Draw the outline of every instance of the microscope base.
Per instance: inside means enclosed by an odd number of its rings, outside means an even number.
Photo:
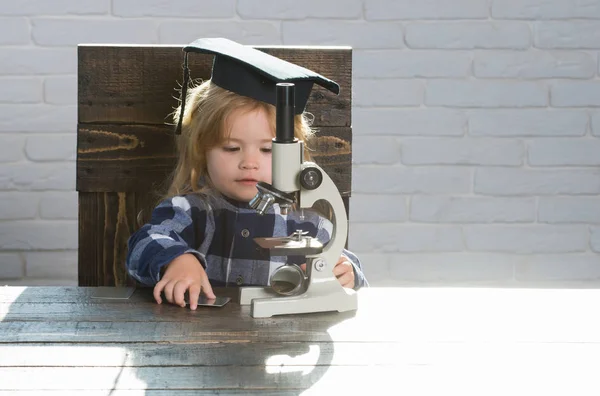
[[[281,296],[276,294],[268,288],[262,287],[249,287],[240,289],[240,305],[247,305],[251,304],[251,316],[255,318],[264,318],[276,315],[295,314],[334,311],[341,312],[358,309],[358,301],[356,291],[349,289],[340,287],[328,293],[315,293],[308,290],[302,294],[294,296]]]

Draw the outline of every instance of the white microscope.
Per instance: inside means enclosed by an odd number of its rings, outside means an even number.
[[[295,209],[310,208],[319,200],[325,200],[330,204],[333,211],[333,235],[325,247],[316,239],[306,235],[300,229],[288,237],[276,238],[255,238],[255,242],[261,247],[269,249],[272,255],[287,256],[306,256],[306,275],[296,264],[285,264],[276,270],[270,277],[270,287],[240,287],[240,305],[251,305],[251,316],[255,318],[270,317],[274,315],[306,313],[315,312],[356,310],[358,304],[356,291],[342,287],[332,271],[344,248],[347,237],[348,224],[344,204],[338,189],[324,170],[315,163],[303,160],[304,145],[302,141],[298,141],[294,136],[295,85],[291,83],[278,83],[276,89],[276,136],[273,140],[272,149],[272,185],[262,182],[257,183],[258,194],[250,201],[250,206],[262,215],[273,203],[278,203],[284,215],[295,204]]]

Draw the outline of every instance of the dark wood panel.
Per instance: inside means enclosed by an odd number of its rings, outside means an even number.
[[[78,49],[78,123],[125,123],[162,124],[171,122],[170,115],[178,103],[179,94],[178,90],[182,82],[182,65],[183,57],[182,46],[132,46],[80,45]],[[336,81],[341,88],[339,97],[317,85],[313,90],[307,110],[315,115],[317,126],[350,126],[352,87],[352,53],[350,48],[301,48],[297,47],[275,48],[261,47],[263,51],[308,68]],[[204,54],[191,54],[189,58],[192,79],[209,79],[213,56]]]
[[[168,186],[168,179],[175,165],[176,151],[172,131],[166,126],[136,125],[117,125],[113,124],[99,125],[79,124],[78,129],[77,174],[77,190],[81,192],[117,192],[150,191],[161,195]],[[333,180],[343,196],[349,196],[351,191],[352,140],[350,127],[321,127],[311,143],[313,160],[323,168]]]
[[[112,286],[135,285],[132,279],[127,276],[125,262],[127,251],[127,241],[129,237],[140,225],[138,217],[143,209],[148,213],[148,208],[156,202],[156,197],[152,194],[116,192],[112,193],[95,193],[79,192],[79,237],[78,260],[78,277],[80,286]]]
[[[77,141],[77,171],[76,186],[78,191],[120,192],[143,191],[165,191],[168,177],[175,165],[176,152],[174,142],[173,134],[167,126],[135,125],[92,125],[80,124],[78,128]]]

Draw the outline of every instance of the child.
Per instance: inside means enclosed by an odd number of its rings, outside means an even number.
[[[311,71],[256,50],[224,39],[200,39],[185,48],[182,102],[175,114],[177,133],[181,133],[178,144],[178,161],[167,196],[153,211],[151,220],[130,237],[127,264],[129,274],[142,284],[154,285],[154,297],[160,305],[163,293],[168,302],[185,306],[184,293],[189,290],[191,310],[196,309],[200,292],[210,299],[216,298],[211,286],[250,285],[268,285],[270,274],[286,262],[305,263],[302,257],[273,257],[252,240],[257,237],[285,237],[300,229],[324,244],[330,240],[333,224],[312,210],[291,211],[284,215],[276,203],[262,217],[247,204],[257,193],[256,183],[260,181],[271,183],[271,141],[275,134],[275,83],[286,81],[297,84],[296,94],[295,137],[307,142],[312,132],[303,112],[313,83],[317,83],[337,93],[340,89],[336,83]],[[333,270],[342,286],[357,289],[367,284],[358,257],[345,249]],[[189,52],[215,53],[211,79],[186,92],[188,83],[187,57]]]

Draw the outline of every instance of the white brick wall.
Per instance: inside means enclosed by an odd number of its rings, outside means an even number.
[[[349,45],[354,48],[353,93],[354,163],[351,209],[350,246],[361,258],[373,285],[390,285],[408,282],[526,282],[599,280],[600,271],[600,0],[304,0],[148,0],[24,0],[0,2],[0,283],[75,284],[77,261],[77,196],[75,189],[76,45],[82,43],[184,44],[202,36],[223,36],[248,44]]]

